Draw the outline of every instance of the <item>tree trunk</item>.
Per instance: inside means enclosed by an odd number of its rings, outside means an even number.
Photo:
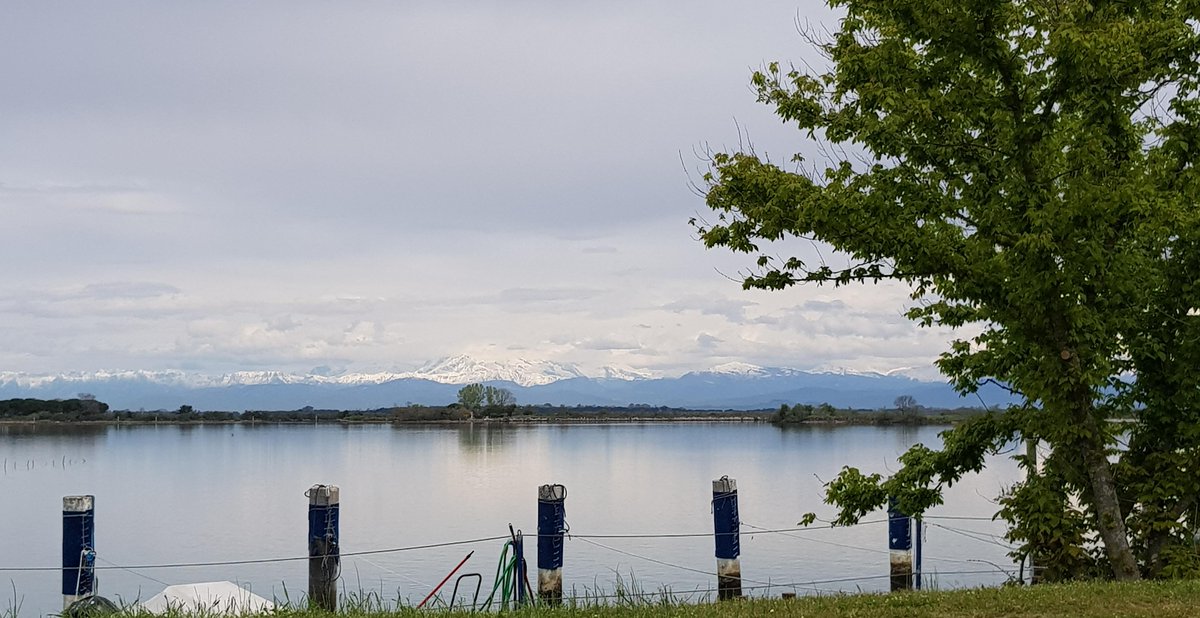
[[[1086,436],[1080,439],[1078,444],[1083,456],[1084,467],[1091,486],[1091,504],[1107,556],[1112,566],[1114,577],[1118,580],[1136,580],[1141,578],[1137,563],[1129,543],[1128,535],[1115,487],[1115,483],[1096,419],[1093,415],[1085,411],[1080,420],[1086,429]]]
[[[1144,557],[1145,575],[1150,578],[1160,578],[1166,565],[1163,556],[1163,552],[1176,530],[1172,528],[1156,528],[1149,533],[1145,542]],[[1180,498],[1172,508],[1164,509],[1159,522],[1164,523],[1177,523],[1184,513],[1191,509],[1196,496],[1186,498]]]

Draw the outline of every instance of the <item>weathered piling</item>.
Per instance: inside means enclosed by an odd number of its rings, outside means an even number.
[[[95,559],[94,496],[90,495],[81,496],[64,496],[63,501],[62,570],[62,584],[63,604],[64,610],[73,602],[92,595],[95,589],[94,563]]]
[[[890,569],[890,589],[894,591],[912,589],[913,570],[911,521],[909,516],[899,510],[896,506],[894,498],[889,498],[888,508]]]
[[[713,481],[712,511],[714,520],[715,554],[717,564],[718,598],[723,600],[742,597],[742,588],[740,564],[740,523],[736,481],[726,476]]]
[[[538,492],[538,596],[544,604],[559,605],[562,601],[562,569],[564,560],[565,504],[566,490],[562,484],[549,484],[540,486]]]
[[[330,485],[314,485],[305,493],[309,500],[308,520],[309,526],[308,534],[309,564],[308,593],[310,605],[334,613],[337,605],[337,592],[336,581],[340,574],[339,517],[339,487]]]

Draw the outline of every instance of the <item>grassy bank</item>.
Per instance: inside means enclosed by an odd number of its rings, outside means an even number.
[[[534,608],[503,613],[508,616],[579,618],[661,618],[674,617],[723,618],[738,616],[814,616],[838,618],[899,618],[903,617],[976,618],[1076,616],[1085,618],[1118,616],[1168,618],[1200,615],[1200,581],[1124,583],[1088,583],[933,592],[807,597],[790,600],[749,600],[697,605],[654,603],[608,607],[583,607],[552,609]],[[450,617],[480,615],[463,612],[401,610],[397,612],[373,612],[350,609],[336,615],[358,618],[378,618],[404,616],[441,616]],[[270,616],[285,618],[321,618],[331,615],[323,612],[282,609]]]

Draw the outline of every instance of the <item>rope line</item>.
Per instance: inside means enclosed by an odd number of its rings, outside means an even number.
[[[592,541],[585,538],[579,538],[584,542],[604,549],[664,566],[688,571],[708,576],[716,577],[716,573],[667,562],[657,559],[640,555]]]
[[[360,560],[385,572],[407,580],[411,583],[415,583],[423,588],[432,588],[429,584],[413,578],[405,574],[391,569],[383,565],[364,557],[360,557]]]
[[[1010,551],[1017,549],[1012,546],[999,541],[994,537],[980,533],[959,529],[938,524],[934,522],[928,522],[928,525],[937,527],[958,535],[981,542],[998,546]]]
[[[788,537],[804,541],[844,548],[868,552],[873,553],[890,555],[890,551],[857,546],[824,540],[811,538],[785,532],[776,532]],[[768,533],[773,531],[743,522],[741,525],[761,531],[761,533]]]
[[[114,568],[129,572],[137,576],[157,583],[166,586],[170,586],[171,584],[150,576],[112,562],[97,554],[96,556],[96,560],[106,563]]]
[[[569,534],[569,538],[588,539],[627,539],[650,538],[695,538],[700,537],[709,538],[717,536],[740,534],[740,532],[717,533],[713,531],[686,533],[640,533],[618,534]],[[828,525],[810,525],[787,528],[769,529],[761,528],[755,533],[775,533],[779,534],[804,531],[832,530],[836,526]],[[860,522],[854,525],[867,525],[887,523],[887,519],[879,519]],[[525,535],[529,537],[536,537],[536,535]]]
[[[615,552],[661,565],[683,570],[697,573],[712,577],[718,577],[717,573],[671,563],[620,549],[583,539],[587,543]],[[772,586],[771,582],[765,582],[744,577],[740,577],[741,581],[759,584],[767,586]]]
[[[817,580],[806,582],[789,582],[781,583],[757,580],[741,577],[741,581],[758,585],[742,586],[743,590],[750,589],[766,589],[779,587],[796,588],[810,588],[815,589],[816,585],[822,584],[890,578],[891,574],[874,576],[862,576],[838,579],[824,580]],[[712,577],[717,577],[716,573],[672,563],[641,555],[591,541],[584,540],[588,543],[611,551],[665,566],[701,574]],[[941,572],[939,574],[993,573],[993,570],[981,571]],[[713,591],[718,589],[706,590]]]
[[[314,558],[320,558],[324,556],[311,556],[307,556],[238,560],[138,565],[118,568],[131,569],[163,569],[260,564],[310,560]],[[474,539],[392,548],[340,553],[340,557],[350,557],[391,553],[465,545],[507,539],[509,535],[501,535]],[[29,571],[33,572],[42,571],[58,571],[63,567],[0,567],[0,572]],[[119,567],[110,566],[94,568],[114,569]]]
[[[92,566],[96,570],[148,570],[246,565],[304,561],[316,558],[334,557],[334,553],[327,556],[301,556],[249,559],[148,564],[121,566],[106,560],[107,565]],[[467,545],[509,539],[508,534],[463,540],[349,552],[342,552],[338,555],[343,558],[385,554]],[[815,525],[773,529],[742,523],[741,525],[754,531],[749,534],[778,534],[816,543],[879,553],[887,552],[801,536],[792,533],[804,531],[833,530],[831,525]],[[593,539],[664,539],[712,537],[717,534],[711,531],[700,533],[641,533],[619,534],[567,534],[568,538],[589,542]],[[62,566],[44,566],[20,567],[0,566],[0,572],[41,572],[60,571]],[[929,521],[929,525],[936,526],[978,541],[991,543],[1009,549],[1013,548],[996,541],[975,536],[968,531],[962,531]],[[886,518],[861,522],[857,525],[868,525],[886,523]],[[591,544],[622,553],[626,552],[596,543]],[[628,553],[631,557],[655,561],[655,559]],[[525,535],[526,538],[537,538],[537,535]],[[712,573],[695,570],[708,576]],[[666,566],[679,567],[668,563],[662,563]],[[741,534],[737,531],[725,534]]]

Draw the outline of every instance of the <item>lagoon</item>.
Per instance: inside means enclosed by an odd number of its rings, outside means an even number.
[[[916,442],[937,445],[939,427],[863,426],[780,427],[750,422],[537,425],[489,423],[431,426],[399,425],[0,425],[0,491],[4,505],[0,525],[0,611],[19,607],[19,616],[42,616],[61,610],[59,572],[21,570],[60,566],[62,495],[95,494],[99,595],[128,602],[149,598],[169,584],[229,579],[266,597],[295,602],[306,590],[306,561],[171,568],[162,565],[301,557],[306,553],[306,490],[317,482],[341,487],[341,544],[343,553],[400,548],[504,535],[510,523],[532,535],[536,532],[537,487],[550,482],[567,486],[566,514],[571,534],[565,547],[564,589],[567,595],[605,594],[632,583],[646,592],[669,590],[684,599],[701,600],[715,586],[710,481],[726,474],[737,480],[742,524],[742,572],[747,594],[777,596],[783,592],[882,591],[888,587],[887,531],[882,523],[768,533],[759,530],[795,529],[804,512],[830,518],[834,511],[822,502],[822,485],[846,465],[882,474],[896,467],[895,457]],[[1018,572],[1001,540],[1003,525],[990,520],[998,494],[1021,474],[1009,456],[1001,455],[946,493],[946,504],[928,513],[925,535],[925,586],[944,588],[999,585]],[[476,552],[465,568],[491,582],[503,542],[489,542],[343,558],[340,588],[346,594],[370,593],[390,603],[419,601],[469,550]],[[579,538],[588,535],[680,535],[666,538]],[[530,538],[524,555],[536,570],[536,541]],[[885,514],[875,513],[866,522],[879,522]]]

